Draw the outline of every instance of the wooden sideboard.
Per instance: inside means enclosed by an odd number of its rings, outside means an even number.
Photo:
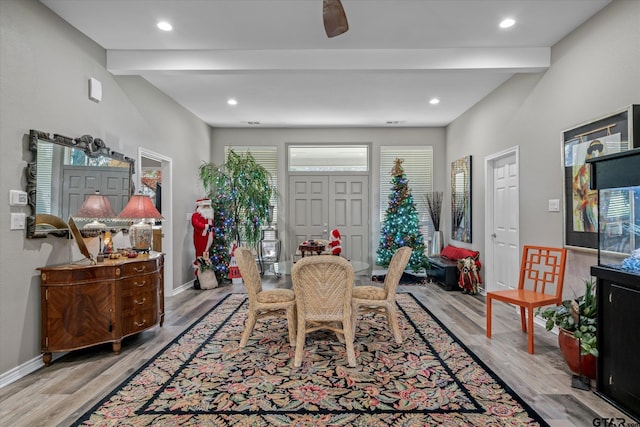
[[[164,257],[162,253],[153,252],[149,254],[141,254],[135,258],[121,258],[114,260],[107,259],[94,265],[63,265],[43,267],[39,268],[41,275],[41,343],[44,363],[47,367],[51,362],[53,352],[63,352],[111,342],[114,353],[119,354],[123,338],[150,328],[158,324],[163,325],[164,317],[164,291],[163,287]]]

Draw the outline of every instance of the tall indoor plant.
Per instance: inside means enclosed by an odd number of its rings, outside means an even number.
[[[269,207],[274,188],[271,183],[271,174],[253,158],[250,152],[240,154],[230,149],[224,164],[216,165],[210,162],[202,164],[199,169],[199,176],[206,192],[214,204],[223,207],[233,220],[229,222],[229,236],[237,242],[245,242],[250,247],[254,247],[261,238],[261,226],[267,223],[269,215]]]
[[[545,329],[550,330],[556,325],[559,329],[559,345],[566,362],[572,371],[577,372],[581,370],[583,374],[591,378],[595,378],[595,358],[598,357],[596,320],[597,314],[597,302],[595,292],[596,290],[594,280],[585,280],[585,294],[571,300],[565,300],[558,307],[551,307],[539,312],[546,321]],[[578,352],[581,358],[578,362]],[[578,341],[580,346],[578,351]]]

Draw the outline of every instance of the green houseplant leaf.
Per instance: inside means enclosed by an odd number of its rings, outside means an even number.
[[[598,357],[596,320],[597,314],[597,302],[595,294],[596,289],[594,281],[590,279],[585,281],[585,294],[572,300],[564,300],[561,305],[554,307],[550,307],[543,310],[538,310],[538,314],[546,321],[545,326],[547,330],[552,330],[554,325],[573,333],[576,338],[580,339],[581,351],[581,355],[591,354]]]
[[[261,238],[261,226],[268,221],[270,201],[275,188],[271,183],[272,178],[269,172],[255,160],[251,153],[240,154],[230,149],[225,163],[220,165],[209,163],[202,164],[199,169],[199,177],[203,184],[205,191],[210,198],[224,207],[231,215],[233,220],[229,226],[229,234],[237,242],[243,241],[250,247],[254,247]]]

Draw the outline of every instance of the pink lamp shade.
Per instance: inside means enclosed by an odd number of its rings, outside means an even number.
[[[129,237],[133,249],[139,252],[148,252],[151,246],[152,238],[152,226],[144,220],[161,220],[162,216],[154,206],[149,196],[140,194],[132,196],[126,206],[117,217],[124,220],[141,220],[131,225],[129,231]]]
[[[127,220],[142,219],[162,219],[162,215],[158,211],[153,204],[149,196],[140,194],[132,196],[123,210],[118,214],[118,218]]]
[[[85,228],[103,228],[106,226],[98,221],[106,221],[114,218],[116,215],[107,196],[101,195],[97,190],[96,193],[87,197],[84,201],[80,208],[72,217],[79,220],[94,220],[83,227]]]

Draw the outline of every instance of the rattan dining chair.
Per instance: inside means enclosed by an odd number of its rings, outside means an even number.
[[[354,287],[352,294],[352,308],[353,318],[352,322],[355,338],[355,330],[358,314],[370,312],[383,314],[387,317],[387,322],[397,344],[402,344],[402,336],[400,332],[396,307],[396,290],[404,270],[409,260],[412,253],[412,248],[404,246],[398,249],[392,257],[385,278],[383,287],[368,285]]]
[[[249,249],[245,247],[240,247],[235,250],[235,256],[242,278],[247,290],[249,302],[249,309],[245,326],[240,342],[240,349],[246,345],[255,325],[257,319],[269,316],[278,316],[286,318],[288,326],[288,333],[290,345],[295,347],[296,322],[296,318],[295,314],[296,304],[294,292],[289,289],[278,289],[262,290],[262,283],[258,267],[253,252]]]
[[[302,363],[306,334],[321,329],[333,331],[340,339],[344,337],[348,364],[352,367],[356,367],[356,362],[351,321],[351,298],[354,280],[354,270],[349,261],[341,257],[329,255],[303,257],[292,266],[292,280],[297,306],[297,338],[294,362],[294,367],[300,367]]]

